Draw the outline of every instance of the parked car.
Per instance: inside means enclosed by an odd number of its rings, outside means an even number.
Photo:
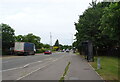
[[[53,53],[49,50],[47,50],[43,53],[46,54],[51,54]]]

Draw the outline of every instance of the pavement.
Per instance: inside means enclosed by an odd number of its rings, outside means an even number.
[[[102,79],[93,69],[89,64],[83,57],[79,55],[71,54],[70,60],[71,64],[70,64],[68,72],[65,78],[67,80],[102,80]]]
[[[69,67],[68,71],[65,77],[65,79],[66,81],[71,80],[92,80],[90,81],[94,80],[96,82],[101,81],[102,79],[93,69],[84,58],[83,58],[79,55],[78,55],[71,53],[61,52],[57,52],[51,55],[36,54],[35,56],[23,56],[15,57],[7,59],[3,59],[3,70],[2,72],[3,78],[1,79],[6,80],[60,80],[69,61],[71,63]]]

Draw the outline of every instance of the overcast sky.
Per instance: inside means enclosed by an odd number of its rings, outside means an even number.
[[[91,4],[92,0],[0,0],[0,19],[1,19],[0,23],[4,23],[10,25],[15,31],[15,35],[25,35],[29,33],[33,33],[33,34],[41,37],[41,42],[44,43],[50,44],[50,31],[52,35],[52,43],[53,45],[58,38],[60,44],[69,45],[74,41],[72,39],[76,38],[74,36],[74,35],[76,32],[75,28],[74,23],[78,21],[79,17],[78,15],[81,15],[88,7],[90,2]],[[100,1],[102,0],[97,0]]]

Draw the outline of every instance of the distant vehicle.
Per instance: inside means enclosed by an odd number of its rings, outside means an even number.
[[[35,47],[34,43],[24,42],[15,42],[14,53],[17,55],[35,55],[36,50]]]
[[[46,54],[51,54],[53,53],[49,50],[47,50],[43,53]]]
[[[64,49],[62,50],[61,51],[61,52],[65,52],[65,49]]]
[[[64,52],[64,50],[61,50],[61,52]]]
[[[69,52],[69,49],[66,49],[66,52]]]

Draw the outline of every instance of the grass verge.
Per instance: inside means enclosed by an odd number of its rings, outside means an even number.
[[[80,55],[80,53],[78,52],[74,53],[77,55]]]
[[[118,62],[119,59],[116,57],[100,56],[99,58],[100,58],[101,69],[97,69],[97,59],[98,57],[93,58],[96,60],[94,62],[90,62],[90,63],[92,66],[96,71],[96,73],[97,71],[99,75],[105,80],[119,80],[118,76],[120,76],[120,74],[118,72],[119,67]]]

